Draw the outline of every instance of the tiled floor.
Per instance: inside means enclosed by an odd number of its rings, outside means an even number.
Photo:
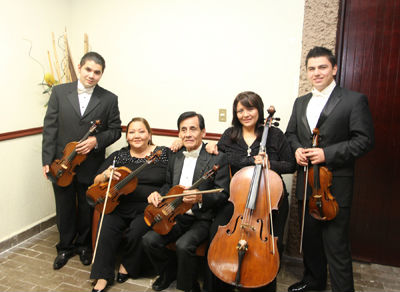
[[[83,266],[80,262],[78,256],[73,257],[66,266],[57,271],[53,270],[52,265],[56,254],[55,245],[58,240],[58,234],[55,225],[19,245],[0,254],[0,291],[91,291],[92,287],[92,282],[89,278],[90,266]],[[357,291],[400,291],[400,268],[373,264],[354,262],[354,269],[355,287]],[[281,265],[281,269],[278,275],[278,291],[287,291],[288,286],[301,278],[302,272],[302,263],[297,259],[290,258],[284,256]],[[121,284],[117,283],[107,291],[152,291],[151,284],[154,279],[154,278],[129,279],[126,283]],[[175,289],[175,283],[173,283],[170,288],[164,291],[180,291]]]

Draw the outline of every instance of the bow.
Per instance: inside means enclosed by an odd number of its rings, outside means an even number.
[[[89,87],[79,88],[78,86],[78,94],[86,93],[88,94],[92,94],[94,89],[94,87]]]
[[[183,156],[184,154],[185,158],[191,157],[194,158],[198,158],[199,154],[199,152],[197,151],[183,151]]]

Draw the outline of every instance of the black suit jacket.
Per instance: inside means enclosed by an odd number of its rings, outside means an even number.
[[[319,147],[323,149],[326,161],[325,164],[333,174],[333,184],[335,183],[335,177],[352,177],[354,172],[355,159],[364,154],[372,148],[374,143],[374,135],[372,118],[368,105],[368,101],[365,95],[336,86],[321,113],[316,127],[319,129],[320,133]],[[307,119],[306,112],[307,106],[313,94],[309,93],[296,99],[290,119],[287,128],[286,135],[294,153],[298,147],[307,148],[312,147],[312,134]],[[348,206],[351,204],[352,192],[352,187],[347,186],[333,185],[331,189],[335,191],[334,195],[341,206]],[[298,199],[303,199],[304,187],[304,176],[303,167],[298,165],[298,173],[296,193]]]
[[[93,149],[87,156],[86,160],[82,164],[76,168],[76,174],[78,181],[89,184],[93,181],[93,177],[105,157],[105,148],[120,138],[121,134],[121,123],[118,105],[118,100],[116,95],[97,85],[95,87],[86,110],[82,116],[80,112],[78,95],[77,90],[77,82],[74,82],[55,86],[52,90],[46,114],[44,119],[42,149],[42,165],[50,165],[57,158],[61,158],[66,144],[73,141],[79,141],[88,131],[91,125],[91,121],[100,120],[101,124],[95,134],[98,143],[97,149]]]
[[[219,168],[215,174],[209,179],[198,187],[199,190],[205,190],[217,188],[223,188],[224,192],[208,194],[203,195],[201,208],[198,207],[198,203],[193,205],[192,210],[197,219],[208,219],[210,220],[215,217],[216,209],[217,208],[226,202],[229,196],[229,183],[230,181],[229,170],[225,154],[221,153],[218,155],[209,154],[205,149],[204,143],[196,163],[192,184],[202,177],[204,173],[212,169],[215,164],[219,164]],[[171,155],[168,165],[166,182],[160,190],[160,194],[163,195],[167,194],[171,187],[179,184],[185,157],[183,156],[184,147],[178,152]]]

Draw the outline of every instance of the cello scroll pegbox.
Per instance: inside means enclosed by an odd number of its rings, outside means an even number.
[[[267,111],[270,116],[272,117],[275,113],[276,112],[275,107],[271,105],[268,109]]]
[[[267,120],[270,119],[271,123],[270,124],[271,126],[275,126],[275,127],[279,126],[279,124],[280,118],[278,117],[273,117],[273,115],[274,115],[276,111],[275,107],[271,105],[268,109],[267,111],[269,115],[267,119]],[[276,122],[271,122],[273,121],[275,121]]]

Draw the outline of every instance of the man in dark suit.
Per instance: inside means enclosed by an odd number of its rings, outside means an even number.
[[[226,158],[223,154],[213,155],[206,152],[202,139],[205,135],[205,128],[203,116],[194,112],[184,112],[178,119],[179,136],[182,140],[184,147],[170,158],[168,165],[166,184],[161,188],[160,193],[154,192],[148,198],[148,202],[158,206],[162,199],[160,194],[165,195],[172,186],[179,185],[189,187],[199,179],[216,164],[220,167],[214,176],[207,180],[198,187],[199,191],[217,188],[225,189],[220,193],[188,195],[183,198],[183,202],[193,204],[192,208],[184,214],[177,216],[176,224],[168,234],[162,235],[150,230],[143,238],[143,243],[145,250],[159,275],[152,286],[153,290],[160,291],[168,288],[171,282],[177,279],[177,289],[188,291],[201,291],[197,279],[197,273],[199,264],[195,253],[198,246],[207,239],[210,226],[215,215],[216,209],[227,201],[230,177]],[[176,242],[176,254],[166,248],[167,243]]]
[[[327,274],[327,264],[329,269],[332,291],[354,291],[351,254],[349,239],[349,230],[350,212],[353,193],[353,180],[355,160],[372,148],[374,142],[373,123],[366,96],[337,86],[334,80],[337,70],[336,61],[331,51],[322,47],[316,47],[308,52],[306,59],[307,76],[313,87],[312,92],[296,99],[286,133],[287,137],[295,155],[298,166],[296,191],[296,195],[299,201],[300,221],[302,216],[302,207],[304,195],[305,165],[324,165],[332,172],[333,176],[330,192],[336,199],[339,206],[337,217],[330,221],[321,221],[313,218],[308,211],[308,203],[304,218],[303,253],[304,272],[303,279],[289,287],[288,291],[324,290],[326,286]],[[320,133],[319,146],[312,149],[312,132],[313,128],[318,128]],[[308,186],[307,197],[312,193]]]
[[[54,262],[53,269],[59,269],[65,265],[69,259],[77,253],[80,257],[81,262],[85,265],[90,265],[92,256],[91,245],[91,227],[92,211],[86,200],[86,190],[93,181],[94,175],[105,157],[105,148],[120,138],[121,134],[121,124],[117,96],[97,85],[105,69],[105,61],[98,53],[90,52],[83,56],[78,67],[80,75],[78,81],[55,86],[50,97],[46,114],[44,119],[42,149],[42,160],[44,177],[48,178],[49,166],[54,160],[63,156],[63,151],[67,143],[81,140],[88,131],[93,121],[100,120],[100,125],[97,132],[78,144],[76,148],[77,154],[87,154],[87,159],[75,168],[76,173],[71,184],[65,187],[61,187],[53,183],[55,197],[57,226],[59,231],[60,240],[56,247],[58,254]]]

